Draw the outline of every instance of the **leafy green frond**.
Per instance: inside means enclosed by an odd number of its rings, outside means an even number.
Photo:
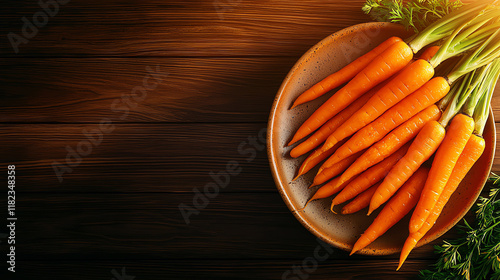
[[[459,8],[464,4],[459,0],[443,0],[445,1],[433,0],[405,1],[400,0],[368,0],[362,8],[362,11],[367,14],[373,19],[377,21],[390,22],[398,23],[404,25],[406,29],[411,29],[417,32],[421,31],[427,26],[454,10]]]
[[[444,279],[464,279],[473,280],[500,279],[500,176],[492,173],[489,179],[492,184],[489,197],[479,197],[475,210],[475,223],[471,224],[464,220],[464,224],[460,226],[460,237],[454,240],[444,241],[442,245],[436,247],[436,251],[440,256],[436,263],[429,269],[420,271],[420,278],[425,280]]]

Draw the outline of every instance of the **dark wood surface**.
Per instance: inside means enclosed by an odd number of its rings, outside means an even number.
[[[350,256],[340,249],[331,249],[329,258],[298,277],[285,273],[312,256],[319,243],[292,215],[277,192],[259,134],[265,128],[273,99],[283,79],[298,58],[315,43],[332,33],[349,26],[371,20],[359,10],[364,1],[243,1],[239,0],[189,1],[73,0],[59,6],[56,14],[15,52],[8,39],[8,33],[22,34],[24,17],[32,21],[34,15],[42,10],[36,1],[6,0],[0,12],[0,159],[3,170],[1,178],[6,182],[7,165],[16,164],[16,273],[9,273],[3,260],[2,279],[129,279],[122,273],[140,279],[307,279],[387,279],[416,279],[417,272],[435,262],[432,245],[455,235],[454,229],[432,244],[415,250],[401,271],[395,272],[398,256]],[[214,180],[210,174],[226,170],[228,163],[237,163],[239,174],[231,177],[226,187],[186,224],[179,210],[179,204],[192,205],[195,192]],[[139,85],[143,87],[146,76],[159,83],[139,98],[132,95]],[[0,249],[4,259],[9,250],[2,225]],[[500,99],[494,97],[492,107],[495,115],[500,118]],[[1,203],[3,222],[7,213],[7,188]],[[65,173],[58,178],[53,165],[64,168]],[[496,159],[492,171],[500,172],[500,161]],[[87,155],[76,158],[77,151]],[[156,81],[151,71],[158,73]]]

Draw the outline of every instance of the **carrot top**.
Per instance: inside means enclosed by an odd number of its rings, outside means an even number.
[[[476,122],[475,125],[474,133],[480,135],[482,134],[489,112],[489,105],[495,86],[500,74],[500,58],[495,60],[467,74],[451,87],[450,92],[440,101],[439,105],[440,109],[444,111],[439,122],[444,126],[461,110],[467,115],[473,117]],[[476,106],[481,109],[475,111]]]
[[[435,68],[444,61],[450,58],[470,51],[475,50],[471,55],[466,55],[447,77],[450,85],[460,77],[490,62],[500,55],[500,0],[491,1],[481,0],[473,4],[466,5],[435,22],[414,37],[409,40],[408,44],[414,52],[419,50],[423,47],[439,40],[444,40],[441,44],[439,49],[436,53],[428,62]]]
[[[465,112],[470,114],[472,110],[473,111],[472,115],[475,122],[474,134],[481,135],[483,134],[484,128],[489,115],[490,103],[496,84],[499,79],[500,75],[500,59],[497,59],[490,64],[490,69],[488,75],[484,79],[482,85],[477,89],[480,93],[481,97],[476,101],[476,103],[472,100],[466,104]]]
[[[408,43],[415,54],[425,46],[443,39],[449,36],[461,26],[469,22],[475,18],[485,10],[497,6],[498,0],[493,1],[491,0],[479,0],[472,4],[465,5],[438,20],[414,36],[409,38]]]
[[[500,16],[500,7],[493,7],[484,11],[484,13],[480,13],[468,21],[457,27],[455,31],[449,36],[445,40],[441,45],[440,49],[436,53],[430,60],[429,62],[435,67],[445,60],[475,48],[479,46],[500,27],[500,22],[497,21],[498,16]]]
[[[458,65],[457,65],[447,77],[448,81],[452,83],[462,76],[491,62],[500,56],[500,28],[497,28],[495,32],[490,35],[487,39],[483,41],[481,45],[475,49],[475,51],[471,54],[465,55]]]
[[[460,111],[462,107],[465,103],[470,97],[479,95],[478,90],[487,73],[488,73],[489,65],[486,65],[479,69],[473,71],[469,73],[462,78],[459,83],[455,83],[450,90],[449,94],[451,94],[452,98],[446,102],[448,102],[440,120],[441,126],[446,127],[450,120]],[[472,114],[466,114],[472,117]]]

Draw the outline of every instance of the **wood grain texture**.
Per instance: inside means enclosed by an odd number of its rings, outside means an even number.
[[[97,123],[106,117],[116,123],[121,122],[267,122],[272,103],[283,80],[298,58],[282,57],[260,57],[256,58],[97,58],[72,59],[66,58],[37,59],[21,58],[0,60],[0,92],[4,101],[0,109],[0,122],[19,122],[23,123],[44,122],[70,123],[87,122]],[[143,93],[134,89],[143,86],[145,77],[150,77],[151,73],[161,73],[161,79],[156,87]],[[492,107],[496,116],[500,116],[500,98],[493,98]],[[496,87],[495,94],[499,94],[500,87]],[[151,87],[155,80],[151,78]]]
[[[166,1],[156,0],[138,1],[99,1],[73,0],[67,4],[60,6],[59,12],[26,43],[19,46],[19,53],[16,54],[6,36],[0,36],[0,55],[5,57],[21,55],[34,56],[64,56],[87,55],[112,56],[250,56],[254,55],[275,56],[299,56],[314,44],[330,34],[348,26],[370,20],[361,11],[362,0],[350,1],[265,1],[218,0]],[[41,10],[36,1],[24,2],[12,0],[4,2],[2,7],[3,15],[0,20],[0,34],[7,34],[11,32],[22,35],[23,16],[31,21],[34,14]]]
[[[273,58],[152,58],[64,59],[0,59],[0,92],[3,96],[4,103],[0,110],[0,122],[92,122],[97,123],[106,117],[116,122],[267,122],[272,103],[282,81],[295,62],[295,58]],[[133,90],[137,87],[144,87],[144,78],[161,73],[156,87],[143,93]],[[156,79],[151,79],[147,81],[153,86]],[[147,69],[154,70],[151,75]]]
[[[312,234],[300,225],[285,205],[278,193],[249,193],[245,194],[223,193],[211,199],[205,208],[200,210],[199,214],[190,216],[188,225],[179,210],[179,204],[193,205],[194,193],[179,194],[155,193],[130,194],[124,193],[86,194],[57,193],[45,194],[22,194],[18,196],[17,215],[19,219],[16,230],[17,253],[25,260],[98,260],[157,259],[264,259],[272,260],[287,259],[302,259],[311,255],[320,244]],[[358,255],[348,256],[348,252],[332,247],[328,258],[350,260],[354,262],[362,260],[396,260],[398,255],[379,256],[375,257]],[[432,244],[416,249],[409,259],[432,259]],[[0,249],[6,250],[7,243],[2,241]],[[446,238],[454,236],[454,230],[445,235]]]
[[[235,162],[239,164],[240,173],[236,176],[231,176],[230,184],[222,191],[235,192],[277,192],[270,171],[265,146],[265,124],[244,123],[240,124],[115,124],[113,130],[107,133],[95,132],[101,126],[94,124],[65,125],[53,124],[38,124],[28,125],[16,124],[4,125],[0,127],[1,140],[0,161],[3,165],[16,164],[19,174],[19,183],[24,187],[19,191],[34,192],[133,192],[191,192],[194,187],[202,187],[213,180],[210,174],[225,172],[228,163]],[[62,169],[71,168],[71,172],[64,172],[60,183],[53,165],[55,161]]]
[[[301,266],[303,259],[278,260],[274,261],[266,260],[247,260],[243,261],[231,259],[213,260],[204,260],[194,261],[170,259],[166,260],[151,260],[133,261],[127,260],[109,261],[105,260],[95,261],[90,260],[85,263],[70,261],[60,261],[56,264],[49,261],[34,262],[28,261],[22,263],[26,270],[19,273],[23,276],[54,280],[70,278],[74,280],[103,279],[109,279],[116,275],[111,272],[116,271],[120,275],[134,276],[138,279],[165,279],[165,271],[169,271],[170,279],[225,279],[229,280],[240,279],[283,279],[283,274],[297,266]],[[408,260],[399,272],[394,272],[394,268],[398,263],[394,260],[381,262],[374,260],[327,260],[319,264],[313,272],[313,266],[305,270],[301,269],[299,273],[289,275],[288,279],[298,279],[302,276],[312,280],[328,280],[332,279],[341,280],[363,279],[370,280],[390,279],[395,280],[417,280],[418,271],[427,267],[431,262],[430,260],[422,261]]]

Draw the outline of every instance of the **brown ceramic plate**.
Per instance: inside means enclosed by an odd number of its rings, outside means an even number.
[[[291,70],[283,82],[275,99],[270,115],[268,127],[268,154],[273,175],[279,191],[288,207],[299,221],[311,232],[326,242],[343,249],[350,250],[357,239],[370,224],[378,211],[367,217],[365,211],[349,215],[332,214],[329,209],[331,199],[324,199],[310,203],[304,211],[298,211],[313,194],[316,188],[308,189],[317,168],[295,181],[292,180],[305,156],[295,159],[289,156],[290,147],[284,147],[292,135],[304,120],[329,97],[331,93],[317,100],[289,110],[292,103],[299,94],[320,80],[344,66],[391,36],[409,37],[408,33],[399,25],[388,23],[366,23],[347,28],[331,35],[314,46],[301,57]],[[457,223],[466,213],[474,203],[486,182],[493,161],[496,139],[493,117],[491,113],[485,129],[486,148],[482,156],[469,173],[450,200],[436,224],[418,244],[420,246],[432,241],[442,235]],[[409,215],[359,253],[371,255],[381,255],[399,252],[408,234]]]

